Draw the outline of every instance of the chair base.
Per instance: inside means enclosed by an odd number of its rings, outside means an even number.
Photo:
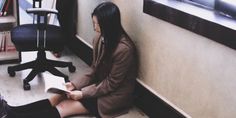
[[[47,71],[56,76],[59,76],[64,78],[67,83],[69,81],[68,76],[64,74],[55,68],[56,67],[67,67],[69,68],[69,72],[75,72],[76,69],[75,66],[73,66],[72,62],[64,62],[52,60],[47,59],[45,51],[41,50],[43,51],[38,51],[37,55],[37,59],[33,61],[22,64],[21,64],[14,66],[9,66],[8,69],[8,74],[12,77],[16,76],[15,75],[15,71],[19,71],[32,68],[32,70],[29,74],[23,81],[23,86],[24,90],[30,90],[30,86],[29,82],[34,79],[35,76],[40,73]]]

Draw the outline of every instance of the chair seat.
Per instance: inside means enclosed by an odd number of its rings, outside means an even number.
[[[17,50],[20,51],[34,51],[38,49],[37,44],[37,29],[43,25],[29,24],[24,24],[26,25],[21,25],[12,29],[11,31],[11,35],[12,41],[16,47]],[[62,32],[60,27],[52,25],[47,25],[46,32],[46,45],[44,49],[44,50],[55,51],[59,51],[63,50],[63,49],[65,42],[63,35],[63,32]],[[44,37],[43,32],[44,31],[40,31],[39,40],[40,38],[40,43],[39,43],[41,47],[44,45],[43,42]]]

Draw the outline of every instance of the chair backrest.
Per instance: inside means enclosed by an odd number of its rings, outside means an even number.
[[[37,8],[35,7],[40,8],[42,7],[42,0],[33,0],[33,8]],[[38,6],[36,6],[36,3],[38,3]]]
[[[41,8],[42,6],[42,0],[33,0],[32,8]],[[36,24],[40,23],[41,19],[41,16],[33,14],[33,24],[38,23]],[[37,20],[35,22],[35,18],[36,16]]]

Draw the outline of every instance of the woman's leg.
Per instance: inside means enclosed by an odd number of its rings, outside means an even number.
[[[63,100],[61,103],[56,106],[57,109],[60,114],[60,115],[62,118],[68,116],[78,114],[85,114],[89,113],[87,109],[78,101],[67,99],[68,100]]]
[[[20,106],[9,106],[5,100],[0,96],[0,108],[1,113],[0,116],[2,117],[6,115],[6,118],[61,118],[60,114],[57,109],[56,107],[53,107],[48,99],[38,101],[28,104]]]
[[[50,109],[53,107],[48,99],[44,99],[44,100],[37,101],[35,102],[20,106],[9,106],[9,109],[12,111],[21,113],[24,112],[37,112],[41,110]]]
[[[65,95],[56,94],[51,97],[51,98],[38,101],[28,104],[20,106],[9,106],[11,110],[15,111],[16,112],[27,112],[31,111],[29,112],[38,111],[44,109],[49,109],[54,106],[55,106],[61,102],[62,100],[66,99]]]
[[[9,106],[8,115],[8,117],[6,118],[43,118],[60,118],[60,115],[56,107],[54,107],[62,101],[62,100],[66,98],[64,95],[54,94],[51,98],[38,101],[24,105],[20,106]]]
[[[56,106],[57,105],[62,101],[68,98],[66,96],[65,94],[53,94],[49,99],[50,102],[52,106]]]
[[[51,107],[50,109],[43,109],[38,111],[30,112],[17,112],[10,110],[8,110],[7,114],[7,118],[61,118],[61,117],[58,111],[55,107]]]

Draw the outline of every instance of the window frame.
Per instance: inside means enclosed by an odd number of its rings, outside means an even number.
[[[214,9],[217,10],[217,11],[225,16],[230,17],[236,20],[236,3],[231,2],[233,1],[221,0],[215,0],[215,5]]]
[[[144,0],[143,8],[143,12],[150,15],[175,25],[203,36],[207,38],[215,41],[229,47],[233,49],[236,49],[236,38],[235,40],[236,34],[236,20],[229,18],[223,16],[218,13],[213,12],[212,10],[204,9],[179,1],[173,0]]]
[[[212,2],[210,2],[209,1],[210,0],[178,0],[181,1],[195,5],[199,5],[198,6],[210,9],[214,9],[215,1],[216,0],[212,0]],[[207,1],[209,2],[207,2],[205,1]]]
[[[227,17],[228,17],[232,18],[236,20],[236,3],[231,2],[233,1],[227,0],[176,0],[179,1],[184,2],[189,4],[204,8],[212,10],[219,13],[224,16]]]

